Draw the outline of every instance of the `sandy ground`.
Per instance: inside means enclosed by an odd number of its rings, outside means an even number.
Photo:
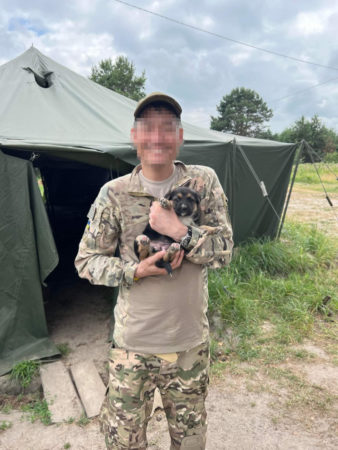
[[[221,375],[212,377],[207,401],[208,423],[207,450],[236,449],[240,450],[291,449],[338,449],[337,427],[338,407],[337,403],[338,385],[338,367],[331,352],[320,342],[307,341],[298,348],[307,351],[311,357],[304,360],[287,360],[272,369],[286,372],[291,380],[294,375],[304,383],[299,385],[300,392],[291,384],[283,384],[279,378],[268,376],[265,368],[243,363],[233,368],[230,362]],[[51,337],[55,343],[67,343],[71,351],[63,361],[68,366],[86,358],[93,360],[103,379],[106,380],[106,358],[109,346],[107,341],[111,311],[110,292],[107,288],[90,286],[87,282],[80,280],[74,284],[55,292],[55,296],[46,307]],[[55,450],[67,448],[75,449],[98,450],[106,448],[99,430],[97,419],[92,419],[84,428],[76,424],[60,424],[46,426],[39,422],[30,423],[24,413],[13,410],[6,414],[0,411],[0,426],[4,420],[10,422],[12,427],[0,432],[0,450]],[[294,190],[287,217],[302,221],[307,218],[331,234],[337,234],[337,223],[322,193]],[[150,422],[148,430],[149,450],[169,449],[169,435],[163,412],[157,411]],[[331,399],[326,407],[319,404],[322,398]],[[299,399],[301,393],[312,391],[308,398]]]
[[[329,197],[334,207],[331,207],[325,197],[325,193],[322,191],[316,191],[300,187],[296,185],[293,190],[285,219],[290,219],[299,222],[315,224],[321,230],[326,232],[332,236],[338,236],[338,194],[334,193],[329,193]]]

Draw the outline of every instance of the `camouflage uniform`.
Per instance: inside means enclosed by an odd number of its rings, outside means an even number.
[[[107,449],[131,449],[138,450],[147,448],[146,429],[152,408],[155,387],[159,388],[168,422],[171,439],[171,450],[181,449],[200,450],[205,449],[206,425],[206,413],[204,401],[207,394],[209,359],[209,347],[207,343],[185,352],[179,352],[177,361],[173,363],[168,362],[154,355],[136,353],[121,349],[111,349],[109,360],[109,393],[102,408],[100,418],[101,430],[105,435]]]
[[[233,245],[231,225],[227,210],[227,200],[215,173],[211,168],[200,166],[187,166],[177,160],[175,164],[180,175],[178,184],[172,187],[186,186],[198,192],[201,198],[202,224],[214,228],[212,233],[197,227],[192,227],[192,237],[184,259],[199,266],[202,274],[201,315],[195,323],[201,322],[198,333],[190,342],[177,342],[172,346],[164,346],[160,339],[152,339],[150,348],[135,344],[136,339],[128,341],[126,330],[134,329],[132,320],[137,316],[134,309],[141,302],[134,302],[131,309],[132,292],[140,291],[143,278],[135,286],[134,273],[139,262],[134,251],[134,238],[142,233],[148,220],[150,204],[153,199],[143,188],[139,175],[140,166],[136,167],[132,173],[106,183],[102,188],[88,215],[89,221],[80,244],[75,264],[80,276],[88,279],[91,283],[109,286],[120,286],[119,295],[114,313],[115,317],[114,342],[119,349],[112,349],[110,361],[110,385],[107,408],[103,408],[103,429],[106,433],[107,447],[113,449],[136,448],[146,447],[145,432],[150,404],[157,382],[163,395],[172,438],[172,449],[181,448],[204,448],[206,417],[204,406],[208,371],[207,344],[209,337],[208,322],[206,316],[208,300],[208,284],[207,268],[219,268],[230,263]],[[177,363],[168,363],[155,354],[177,352],[179,356]],[[189,447],[193,437],[183,444],[182,437],[197,434],[201,447],[197,446],[196,442]],[[183,369],[179,364],[186,359],[192,362]],[[204,349],[201,356],[194,353],[201,344]],[[121,257],[113,256],[118,244]],[[195,361],[190,355],[195,355]]]

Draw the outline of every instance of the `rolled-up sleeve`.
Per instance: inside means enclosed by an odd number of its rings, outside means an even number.
[[[210,185],[206,189],[207,193],[203,200],[204,204],[204,208],[201,227],[192,227],[192,237],[188,248],[189,252],[185,257],[190,261],[197,264],[204,264],[211,268],[219,268],[229,264],[232,258],[233,240],[232,228],[228,211],[227,199],[215,172],[211,168],[209,174],[210,178]],[[209,227],[206,230],[203,226]]]
[[[93,284],[111,286],[117,286],[124,282],[129,285],[133,284],[135,269],[136,271],[137,264],[133,262],[127,262],[118,257],[114,256],[117,248],[119,236],[121,231],[121,216],[119,206],[112,203],[110,198],[106,195],[106,191],[103,187],[93,205],[92,205],[88,214],[88,222],[79,245],[79,249],[75,261],[75,266],[80,277],[87,279]]]

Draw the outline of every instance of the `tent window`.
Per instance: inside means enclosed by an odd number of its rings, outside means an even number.
[[[36,82],[40,87],[44,88],[48,88],[53,85],[51,78],[51,74],[52,76],[53,72],[47,72],[42,75],[40,75],[33,70],[29,67],[22,68],[28,72],[33,74]]]

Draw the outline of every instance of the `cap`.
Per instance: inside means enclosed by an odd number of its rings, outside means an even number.
[[[139,101],[134,112],[134,117],[137,118],[141,113],[145,107],[155,102],[163,102],[168,104],[174,111],[178,118],[180,118],[182,111],[182,109],[178,102],[173,98],[167,95],[160,92],[153,92],[148,95]]]

